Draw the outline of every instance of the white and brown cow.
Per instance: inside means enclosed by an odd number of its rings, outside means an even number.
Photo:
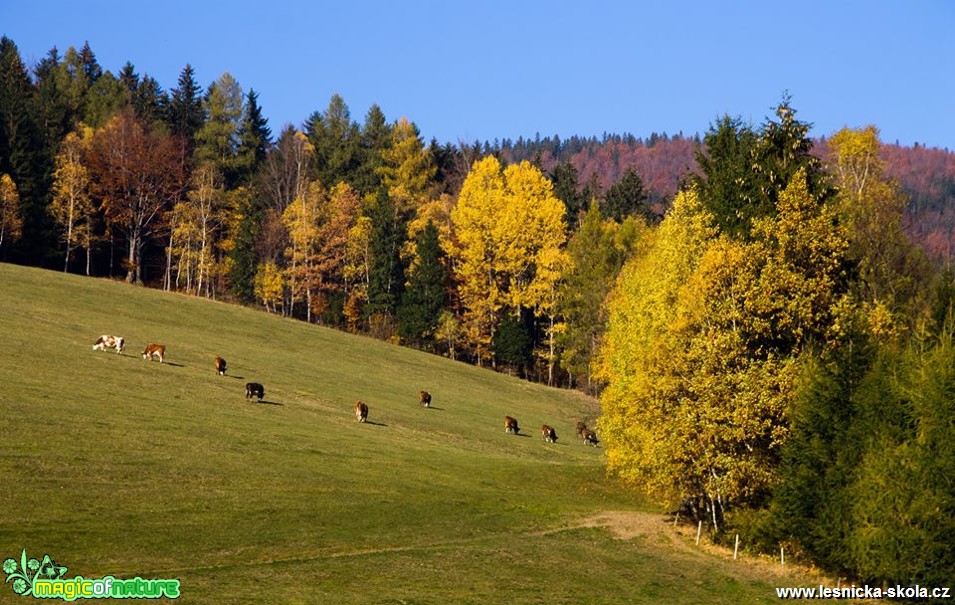
[[[118,354],[123,352],[124,348],[124,339],[125,338],[111,335],[102,335],[97,339],[92,348],[95,350],[99,349],[104,351],[109,348],[111,349],[115,349]]]
[[[214,362],[215,369],[217,374],[221,376],[225,375],[226,371],[226,359],[216,356]]]
[[[264,386],[259,383],[251,382],[246,384],[246,399],[251,399],[254,395],[260,402],[264,397]]]
[[[419,400],[420,404],[424,407],[430,407],[432,397],[430,393],[423,390],[419,392]]]
[[[160,362],[163,363],[165,355],[165,345],[154,344],[150,343],[146,347],[142,353],[142,358],[152,360],[154,356],[158,357]]]
[[[581,436],[585,444],[590,445],[597,447],[599,441],[595,432],[586,428],[582,431]]]
[[[506,433],[512,433],[516,435],[519,434],[519,430],[518,421],[514,418],[509,416],[505,416],[504,421],[504,427]]]
[[[556,443],[557,439],[556,432],[554,428],[546,424],[542,426],[541,430],[542,438],[547,442]]]
[[[359,423],[366,422],[368,415],[368,406],[364,403],[360,401],[357,401],[354,407],[356,418]]]

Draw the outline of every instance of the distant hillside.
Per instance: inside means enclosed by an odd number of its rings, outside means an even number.
[[[699,142],[699,137],[669,136],[664,134],[642,139],[627,135],[606,135],[602,138],[573,138],[562,141],[557,137],[528,141],[521,139],[501,143],[500,154],[509,161],[537,160],[547,172],[560,162],[572,161],[579,173],[581,185],[597,182],[603,191],[619,179],[627,168],[633,167],[641,177],[652,201],[658,203],[668,200],[676,191],[683,176],[696,170],[694,151]],[[935,260],[950,262],[955,254],[955,153],[948,150],[921,146],[906,147],[895,144],[883,144],[882,155],[888,175],[898,180],[902,189],[910,198],[908,213],[908,230]],[[815,153],[822,159],[828,157],[828,146],[825,138],[816,141]]]

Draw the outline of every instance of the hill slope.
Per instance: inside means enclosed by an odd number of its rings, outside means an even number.
[[[50,555],[73,575],[182,579],[182,603],[407,603],[658,602],[774,602],[773,585],[793,583],[685,546],[603,474],[600,450],[583,446],[572,434],[577,417],[593,418],[594,403],[574,393],[549,389],[448,360],[242,308],[109,282],[0,264],[0,326],[5,342],[0,354],[0,474],[5,482],[0,494],[0,557]],[[651,520],[643,539],[615,540],[597,513],[614,510]],[[105,332],[126,337],[126,353],[91,351],[94,339]],[[138,354],[148,341],[167,345],[167,364],[144,361]],[[247,380],[265,384],[267,404],[250,403],[243,397]],[[503,415],[517,416],[530,438],[503,434]],[[369,424],[357,424],[351,410],[356,398],[370,405]],[[543,444],[537,429],[544,422],[557,427],[558,444]],[[211,362],[217,354],[229,360],[228,376],[216,376]],[[432,391],[434,409],[422,409],[416,400],[419,388]],[[0,587],[0,602],[20,602],[8,584]]]

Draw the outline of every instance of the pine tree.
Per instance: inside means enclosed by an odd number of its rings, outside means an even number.
[[[150,76],[144,74],[132,100],[132,105],[136,114],[144,123],[152,125],[161,120],[169,101],[168,96],[162,89],[158,82]]]
[[[253,176],[265,161],[268,150],[272,146],[271,131],[258,103],[258,94],[251,88],[246,98],[243,116],[238,132],[238,169],[235,182],[244,183],[250,182]]]
[[[360,133],[361,145],[360,162],[354,178],[354,186],[361,192],[366,194],[377,191],[381,184],[381,177],[380,170],[384,163],[383,152],[390,147],[392,127],[388,125],[384,114],[377,104],[373,104],[368,111]]]
[[[400,255],[401,245],[404,239],[405,227],[398,209],[394,202],[384,189],[380,189],[376,198],[370,209],[369,216],[372,222],[372,233],[370,241],[371,264],[369,272],[367,316],[375,314],[394,315],[405,285],[404,268]]]
[[[47,212],[49,177],[53,170],[53,157],[47,153],[49,145],[45,144],[43,133],[37,122],[37,110],[32,83],[15,44],[5,36],[0,38],[0,174],[8,174],[16,186],[19,198],[22,235],[16,247],[11,252],[15,258],[43,265],[55,259],[55,236],[52,223]]]
[[[336,94],[331,97],[328,107],[324,113],[315,112],[305,122],[305,132],[315,149],[314,175],[325,187],[330,187],[342,181],[353,184],[360,159],[360,140],[358,126],[351,119],[349,109],[340,95]]]
[[[609,188],[605,196],[603,205],[604,215],[618,222],[623,222],[627,217],[634,216],[639,217],[649,224],[656,222],[656,216],[649,206],[648,199],[642,180],[632,167],[627,169],[621,179]]]
[[[166,119],[172,133],[183,138],[191,149],[194,144],[196,134],[202,126],[204,118],[200,88],[195,79],[194,71],[190,64],[186,64],[179,76],[177,88],[173,89],[169,103]]]
[[[564,203],[569,227],[573,229],[577,224],[579,214],[588,202],[578,190],[579,186],[579,175],[576,167],[572,162],[568,161],[555,165],[549,176],[553,183],[555,196]]]
[[[700,194],[700,198],[722,232],[737,238],[749,233],[751,216],[768,214],[769,210],[757,208],[761,198],[751,167],[757,136],[753,130],[742,123],[740,119],[723,116],[716,125],[712,125],[704,138],[703,145],[696,149],[696,158],[701,174],[694,177],[694,181]]]
[[[425,343],[433,343],[434,334],[439,325],[440,317],[446,303],[449,283],[448,272],[443,260],[443,253],[439,244],[438,229],[429,221],[416,240],[416,255],[417,263],[409,269],[409,280],[407,288],[401,298],[401,304],[397,311],[398,331],[402,338],[419,346]]]

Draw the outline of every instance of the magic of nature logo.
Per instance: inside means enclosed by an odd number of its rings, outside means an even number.
[[[15,593],[22,596],[31,596],[38,599],[60,599],[71,601],[82,598],[178,598],[180,594],[178,579],[145,579],[138,577],[130,579],[121,579],[110,576],[100,578],[86,579],[81,576],[64,578],[68,568],[54,562],[48,554],[41,559],[28,558],[24,548],[19,559],[11,558],[4,559],[1,570],[7,575],[4,583],[11,584]]]

